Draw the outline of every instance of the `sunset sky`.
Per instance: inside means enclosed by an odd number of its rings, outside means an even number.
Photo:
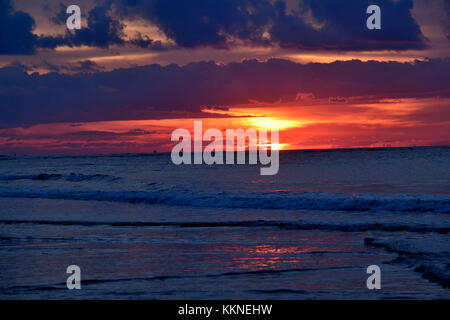
[[[67,3],[61,0],[0,0],[0,154],[75,154],[170,151],[173,144],[169,137],[175,128],[193,129],[193,120],[202,120],[205,128],[279,128],[282,149],[292,149],[450,145],[450,2],[443,0],[195,0],[78,0]],[[70,31],[66,28],[66,7],[72,4],[80,5],[82,15],[82,29]],[[381,30],[368,30],[366,9],[371,3],[381,7]]]

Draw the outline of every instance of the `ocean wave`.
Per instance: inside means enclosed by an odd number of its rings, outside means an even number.
[[[82,284],[86,286],[91,285],[127,282],[144,282],[163,281],[183,279],[215,278],[221,278],[238,277],[247,275],[256,277],[275,274],[296,273],[317,271],[332,270],[353,269],[353,266],[338,266],[336,267],[301,268],[279,269],[269,269],[251,270],[235,271],[213,274],[205,274],[201,275],[187,274],[182,275],[178,274],[168,275],[157,275],[148,277],[144,277],[105,279],[84,279]],[[46,285],[35,285],[27,286],[23,285],[0,288],[0,293],[6,294],[10,291],[24,290],[27,291],[35,291],[67,289],[66,282],[57,283]]]
[[[175,222],[153,221],[149,222],[129,221],[82,221],[60,220],[18,220],[9,219],[5,220],[0,220],[0,224],[30,224],[47,225],[70,226],[83,226],[87,227],[96,226],[127,227],[169,227],[192,228],[214,228],[227,227],[250,228],[272,227],[284,230],[318,230],[331,231],[354,232],[377,231],[397,232],[402,231],[420,233],[431,233],[446,234],[450,231],[450,227],[439,227],[420,224],[388,223],[352,223],[348,222],[342,223],[322,223],[302,221],[257,220],[243,221],[221,221],[197,222],[185,221]],[[377,246],[371,243],[372,246]]]
[[[94,174],[88,175],[72,173],[66,177],[65,180],[75,182],[85,181],[96,180],[100,180],[115,181],[120,179],[120,177],[111,176],[102,174]]]
[[[445,288],[450,288],[450,244],[447,236],[433,235],[428,235],[427,237],[398,239],[382,239],[366,238],[364,241],[366,246],[377,247],[399,254],[399,258],[392,262],[405,264],[414,266],[414,271],[420,273],[422,278],[440,285]]]
[[[83,174],[71,173],[68,175],[56,174],[42,173],[37,174],[25,175],[0,175],[0,181],[6,181],[27,180],[42,181],[63,179],[67,181],[74,182],[88,181],[95,180],[100,180],[115,181],[120,179],[120,177],[111,176],[102,174],[88,174],[90,175]]]
[[[419,272],[423,278],[428,280],[431,282],[439,283],[438,284],[445,288],[450,289],[450,263],[442,263],[438,264],[422,264],[413,270]]]
[[[371,211],[410,212],[450,213],[450,196],[446,195],[380,194],[366,194],[354,195],[317,192],[282,192],[260,193],[227,193],[223,192],[211,193],[206,193],[189,190],[181,190],[174,188],[165,190],[145,191],[132,191],[66,190],[40,190],[0,188],[0,197],[37,198],[71,200],[100,201],[151,204],[159,204],[175,206],[207,207],[216,208],[240,208],[263,209],[309,210],[356,211]]]
[[[55,174],[39,173],[41,174],[23,175],[0,175],[0,181],[5,181],[26,180],[37,180],[41,181],[48,180],[54,180],[59,179],[63,176],[60,174]]]

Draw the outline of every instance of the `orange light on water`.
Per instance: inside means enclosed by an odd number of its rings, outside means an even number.
[[[284,148],[290,145],[286,143],[273,143],[267,142],[269,143],[259,143],[258,146],[259,149],[268,150],[281,150],[286,149]]]

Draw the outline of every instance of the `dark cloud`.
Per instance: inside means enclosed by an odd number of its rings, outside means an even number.
[[[346,103],[349,101],[345,98],[339,97],[329,97],[328,101],[330,102],[328,103]]]
[[[450,97],[450,59],[436,59],[412,63],[383,62],[339,61],[327,64],[316,63],[302,64],[276,59],[265,62],[250,60],[222,65],[211,62],[192,63],[185,66],[171,65],[165,66],[153,65],[103,72],[67,74],[51,73],[43,75],[26,73],[23,68],[10,66],[0,69],[0,128],[54,122],[74,122],[108,120],[150,119],[201,116],[202,108],[220,106],[224,110],[228,106],[256,101],[267,102],[296,101],[299,92],[307,92],[316,99],[360,97],[355,100],[359,103],[385,98],[426,97],[434,96]]]
[[[105,131],[91,130],[72,132],[57,136],[61,139],[65,141],[71,140],[72,141],[83,140],[87,141],[106,140],[117,140],[136,137],[139,136],[151,135],[157,133],[157,131],[150,131],[137,128],[135,129],[123,132],[117,132]],[[48,139],[57,137],[55,135],[49,134],[43,135],[38,138],[46,138]],[[36,133],[31,137],[37,138]]]
[[[376,2],[382,9],[382,30],[373,31],[366,28],[366,9],[374,1],[364,0],[348,0],[344,1],[328,0],[301,0],[293,10],[287,10],[286,2],[279,0],[218,0],[214,1],[202,0],[187,1],[183,0],[114,0],[116,9],[121,15],[141,17],[154,24],[181,47],[209,46],[225,48],[233,44],[231,39],[241,40],[252,45],[277,45],[284,48],[336,50],[392,50],[425,49],[426,41],[410,12],[413,5],[412,0],[380,0]]]
[[[36,66],[23,63],[19,61],[13,61],[13,62],[8,65],[8,66],[13,67],[15,67],[21,70],[28,72],[33,70]]]
[[[87,13],[87,25],[78,30],[67,30],[65,36],[57,39],[56,41],[60,41],[58,45],[66,45],[72,47],[87,46],[103,48],[108,48],[114,45],[122,46],[128,44],[144,48],[148,48],[158,50],[165,50],[160,41],[154,41],[144,34],[136,33],[135,38],[127,39],[124,31],[125,25],[118,19],[114,17],[110,7],[107,5],[101,5],[95,7]],[[67,6],[60,3],[59,12],[51,18],[51,21],[57,24],[66,23],[67,15],[66,10]]]
[[[277,38],[282,39],[285,46],[315,47],[322,46],[331,50],[379,50],[390,49],[394,50],[417,49],[424,49],[426,43],[419,26],[413,18],[410,12],[413,6],[413,0],[404,0],[400,1],[388,0],[375,1],[367,0],[349,0],[345,1],[325,0],[302,0],[300,6],[300,12],[311,12],[316,22],[321,27],[307,35],[307,39],[302,39],[301,33],[297,32],[302,30],[298,28],[295,22],[290,19],[283,20],[278,23],[276,32]],[[365,14],[367,7],[375,3],[381,8],[381,30],[370,30],[366,28],[366,21],[369,15]],[[293,37],[286,40],[285,36],[289,30],[293,30]]]
[[[91,60],[81,60],[74,63],[69,63],[58,65],[52,63],[44,59],[42,62],[41,66],[48,70],[52,72],[77,73],[82,73],[100,71],[105,68],[101,66]],[[28,67],[28,72],[34,68]],[[33,67],[36,68],[36,66]]]
[[[78,61],[75,65],[70,65],[68,66],[71,72],[92,72],[99,71],[103,69],[104,68],[93,61],[89,60],[80,60],[82,61]]]
[[[150,39],[147,35],[143,35],[139,32],[136,32],[134,38],[131,39],[127,42],[135,46],[143,48],[149,48],[156,51],[163,51],[169,48],[168,46],[163,44],[161,41],[157,40]]]
[[[380,0],[376,2],[382,9],[382,30],[367,30],[366,25],[366,8],[373,2],[368,0],[348,0],[344,1],[328,0],[300,0],[298,6],[288,9],[284,0],[146,0],[113,0],[96,2],[98,5],[88,12],[86,16],[87,24],[79,30],[66,31],[65,35],[34,35],[35,21],[30,14],[20,11],[14,12],[10,0],[0,0],[0,54],[33,54],[36,48],[52,49],[64,45],[73,47],[86,46],[105,48],[115,45],[129,45],[156,50],[166,49],[162,43],[139,33],[130,39],[124,33],[123,19],[142,18],[156,26],[179,47],[192,48],[202,46],[209,46],[219,48],[228,48],[235,45],[237,40],[249,45],[264,46],[276,46],[295,49],[349,51],[425,49],[426,40],[410,12],[413,5],[412,0]],[[55,23],[65,23],[67,18],[66,5],[60,4],[57,12],[48,18]],[[48,15],[50,10],[48,5],[45,10]]]
[[[0,0],[0,54],[30,54],[34,52],[34,49],[37,38],[32,32],[35,27],[35,21],[29,14],[19,11],[14,13],[10,0]]]
[[[98,6],[90,11],[87,18],[87,25],[79,30],[67,31],[66,38],[67,45],[72,46],[80,46],[84,45],[105,48],[107,48],[112,45],[122,45],[125,43],[124,24],[108,15],[108,7]]]
[[[448,1],[444,1],[445,20],[443,22],[442,21],[445,34],[448,40],[450,40],[450,2]]]
[[[54,24],[56,25],[65,24],[67,19],[68,15],[66,12],[68,5],[63,3],[59,3],[58,6],[58,10],[54,13],[49,3],[47,3],[43,5],[43,9],[46,14],[50,16],[49,20]]]
[[[159,1],[122,0],[114,2],[119,13],[126,16],[139,16],[153,23],[170,38],[183,47],[193,47],[205,45],[220,47],[226,46],[227,36],[231,35],[246,40],[260,42],[266,25],[274,15],[273,6],[266,0],[257,1],[251,0],[232,0],[208,1],[204,0],[186,1],[181,0]],[[248,12],[253,9],[254,15]]]
[[[225,106],[216,105],[212,105],[210,106],[206,106],[205,109],[215,111],[229,111],[229,107]]]
[[[33,54],[37,48],[53,49],[65,43],[64,37],[60,36],[37,35],[33,33],[35,26],[35,20],[30,14],[20,11],[15,11],[10,0],[0,0],[0,55],[9,54]]]
[[[129,45],[156,50],[164,50],[165,48],[160,41],[155,41],[144,35],[137,33],[134,38],[127,39],[124,32],[125,25],[111,15],[111,11],[109,6],[98,6],[89,11],[87,18],[87,25],[78,30],[66,31],[65,35],[37,35],[33,33],[35,26],[35,20],[30,14],[20,11],[14,11],[10,0],[0,0],[0,54],[34,54],[37,48],[53,49],[60,46],[67,46],[71,47],[88,46],[94,47],[107,48],[113,45]],[[60,4],[58,13],[49,18],[53,22],[59,24],[65,24],[67,18],[66,5]],[[50,8],[46,8],[45,11],[49,12]]]

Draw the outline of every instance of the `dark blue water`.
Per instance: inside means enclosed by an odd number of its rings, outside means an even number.
[[[111,155],[68,157],[0,157],[0,299],[59,299],[63,298],[142,299],[308,299],[403,298],[420,299],[449,298],[450,159],[450,147],[374,149],[280,152],[280,173],[275,176],[259,176],[259,165],[195,165],[174,166],[168,154],[144,155]],[[366,288],[366,267],[374,263],[382,269],[382,290],[371,291]],[[66,289],[66,267],[73,264],[80,266],[82,273],[82,290]]]

